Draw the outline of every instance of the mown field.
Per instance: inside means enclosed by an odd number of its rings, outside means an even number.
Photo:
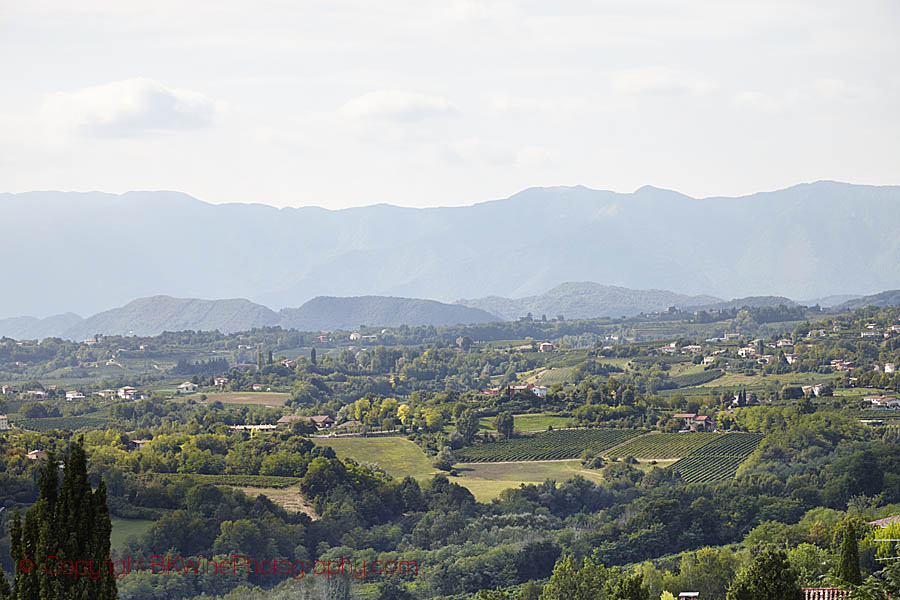
[[[278,407],[283,406],[290,396],[286,393],[270,392],[225,392],[221,393],[208,393],[205,403],[219,402],[226,404],[261,405],[265,406]]]
[[[550,427],[558,429],[574,426],[575,418],[546,413],[536,413],[534,414],[521,414],[513,415],[514,419],[514,426],[517,431],[528,432],[546,431]],[[496,431],[494,424],[495,417],[484,417],[480,419],[479,429],[485,431]],[[455,427],[450,427],[448,431],[455,431]]]
[[[456,453],[460,463],[473,462],[490,462],[552,460],[557,460],[578,458],[586,450],[598,453],[643,433],[637,430],[611,429],[588,429],[584,430],[550,431],[504,441],[490,443],[464,448]]]
[[[351,458],[360,463],[373,463],[395,478],[400,479],[409,476],[419,479],[427,479],[437,472],[421,448],[412,442],[402,437],[344,437],[342,438],[312,438],[315,445],[331,446],[340,458]]]

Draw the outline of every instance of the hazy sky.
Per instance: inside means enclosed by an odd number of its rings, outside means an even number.
[[[174,189],[210,202],[258,202],[335,208],[384,202],[413,206],[468,204],[509,195],[529,186],[575,185],[628,192],[648,183],[698,196],[742,194],[819,179],[900,185],[900,1],[634,0],[585,2],[367,1],[85,0],[63,2],[0,0],[0,191]]]

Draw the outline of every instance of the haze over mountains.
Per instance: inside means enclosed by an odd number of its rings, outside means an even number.
[[[400,296],[453,302],[460,298],[528,298],[570,281],[594,281],[621,287],[727,298],[766,295],[808,298],[859,291],[865,293],[900,287],[900,247],[892,227],[900,218],[900,186],[876,187],[819,181],[746,197],[698,199],[648,186],[628,195],[579,187],[531,188],[506,199],[462,207],[419,209],[380,205],[335,211],[312,207],[279,209],[259,204],[211,205],[177,192],[133,192],[125,194],[42,192],[0,195],[0,222],[7,224],[0,242],[4,260],[1,280],[9,292],[0,296],[0,315],[94,314],[146,296],[166,295],[185,298],[244,298],[275,309],[299,306],[317,296]],[[506,315],[516,311],[499,304],[493,309]],[[577,317],[577,301],[565,316]]]
[[[102,312],[85,319],[71,312],[46,318],[24,317],[0,319],[0,336],[18,339],[40,339],[51,337],[79,340],[90,338],[96,334],[151,336],[167,331],[197,330],[229,333],[273,326],[304,331],[335,330],[354,330],[365,326],[386,327],[430,325],[435,326],[484,323],[516,319],[531,313],[535,319],[563,317],[569,319],[634,316],[643,313],[662,312],[673,306],[686,311],[732,309],[767,306],[813,304],[776,296],[750,297],[726,301],[706,296],[687,296],[662,290],[635,290],[586,282],[569,282],[540,295],[516,299],[498,297],[464,300],[449,304],[432,300],[376,296],[350,297],[317,297],[296,308],[286,308],[277,312],[246,299],[204,300],[157,296],[139,299],[118,308]],[[865,306],[890,306],[900,304],[900,289],[863,297],[854,297],[837,306],[836,310],[850,310]],[[836,301],[847,296],[833,297],[834,303],[818,303],[825,308],[835,308]]]

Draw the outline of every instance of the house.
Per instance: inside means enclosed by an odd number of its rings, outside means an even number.
[[[681,352],[684,354],[695,353],[702,351],[702,346],[698,345],[686,345],[681,348]]]
[[[892,516],[870,522],[869,521],[869,525],[875,526],[884,529],[891,525],[896,523],[900,523],[900,515]]]
[[[542,342],[539,347],[539,352],[552,352],[554,349],[554,344],[553,344],[549,342]]]
[[[872,337],[876,336],[876,332],[871,330],[861,331],[860,336],[862,338]]]
[[[255,431],[268,433],[269,432],[273,432],[277,429],[277,425],[265,424],[259,425],[234,425],[230,426],[230,430],[243,431],[249,431],[253,432]]]
[[[740,357],[748,358],[753,357],[757,355],[757,351],[755,347],[751,346],[739,348],[737,352]]]
[[[197,391],[198,385],[191,382],[186,381],[178,386],[177,389],[179,393],[193,393]]]
[[[29,390],[25,392],[28,397],[37,398],[42,398],[40,399],[46,398],[48,394],[43,390]]]
[[[792,354],[786,354],[784,355],[786,362],[790,365],[791,365],[797,362],[799,362],[799,358],[796,355]]]
[[[716,360],[716,356],[705,356],[703,360],[703,365],[710,365],[714,364]]]
[[[326,335],[321,335],[316,338],[318,342],[326,342],[330,341],[329,337]]]
[[[288,359],[284,359],[281,364],[285,367],[288,368],[294,368],[298,365],[296,360]]]
[[[264,387],[262,384],[253,384],[252,387],[252,391],[258,392],[263,391]]]
[[[681,592],[678,597],[680,599],[698,599],[699,597],[699,592]]]
[[[335,421],[329,415],[316,415],[311,417],[299,415],[287,415],[278,419],[277,424],[279,426],[289,426],[295,422],[301,420],[311,421],[319,430],[331,427]]]
[[[322,429],[330,427],[334,425],[335,421],[330,416],[326,415],[317,415],[311,417],[312,422],[316,425],[317,429]]]
[[[894,373],[896,369],[895,363],[885,363],[883,369],[885,374],[887,374]]]
[[[866,396],[863,400],[871,402],[873,407],[884,408],[891,408],[900,409],[900,401],[896,397],[888,396]]]
[[[784,338],[782,339],[777,340],[776,345],[777,348],[793,347],[793,343],[791,339]]]
[[[4,386],[0,386],[0,394],[6,395],[9,394],[14,393],[14,389],[13,388],[9,386],[3,385]]]
[[[697,432],[704,432],[715,431],[715,423],[710,416],[702,415],[698,415],[695,413],[678,413],[673,415],[674,418],[682,421],[682,429]]]
[[[824,588],[803,588],[804,600],[849,600],[850,596],[850,591],[832,587]]]
[[[26,454],[26,458],[30,460],[35,461],[40,460],[45,461],[49,458],[46,452],[42,450],[34,450]]]
[[[110,399],[116,397],[117,393],[116,390],[109,389],[100,390],[95,392],[94,394],[103,398],[104,399]]]
[[[494,388],[487,388],[483,393],[484,395],[491,396],[495,396],[499,395],[500,391],[501,390],[497,387],[492,387]]]
[[[11,429],[10,428],[7,415],[0,415],[0,431],[3,431]]]
[[[726,341],[736,340],[740,339],[741,335],[738,333],[725,333],[723,338],[725,342]]]
[[[213,380],[215,385],[220,387],[224,386],[228,383],[229,379],[226,377],[217,377]]]
[[[140,439],[130,441],[132,449],[137,450],[141,449],[152,440]]]
[[[546,397],[548,391],[546,386],[535,385],[532,389],[532,392],[537,396],[542,398]]]
[[[358,332],[352,332],[348,338],[352,341],[357,341],[361,339],[362,335]]]
[[[122,399],[134,400],[139,398],[139,393],[137,389],[128,385],[117,390],[117,396]]]
[[[66,391],[66,400],[69,401],[81,400],[85,399],[85,395],[82,392],[75,390],[71,391]]]

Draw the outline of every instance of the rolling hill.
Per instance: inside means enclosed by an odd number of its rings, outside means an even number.
[[[559,285],[544,294],[515,299],[497,297],[463,300],[458,300],[459,304],[484,310],[511,320],[530,313],[536,318],[546,315],[549,319],[561,314],[568,319],[631,316],[642,313],[663,311],[672,306],[680,307],[716,303],[722,300],[708,296],[688,296],[662,290],[635,290],[589,282],[571,282]]]

